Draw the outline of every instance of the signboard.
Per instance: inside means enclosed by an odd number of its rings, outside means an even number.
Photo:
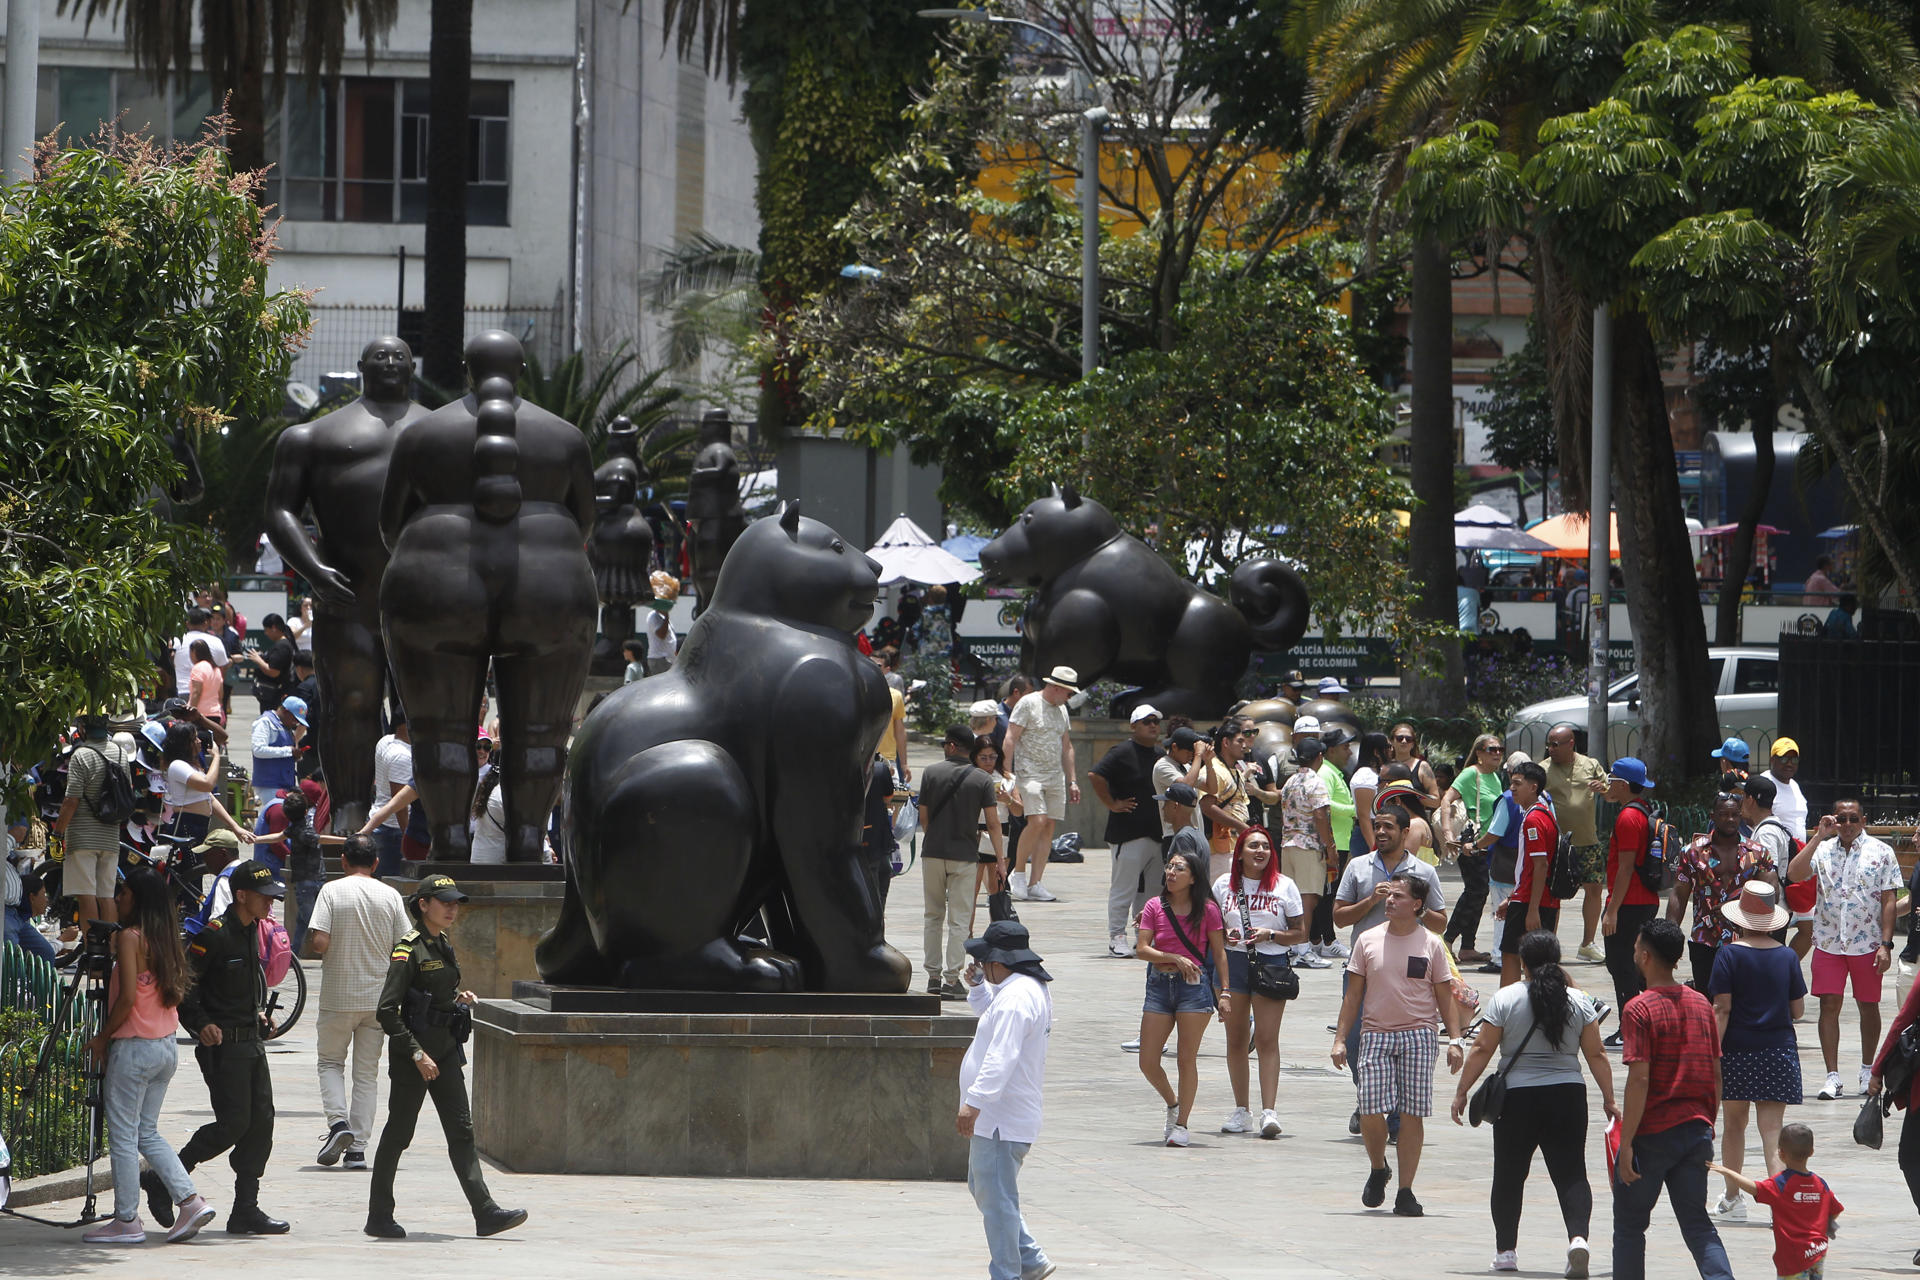
[[[1276,677],[1289,670],[1297,668],[1316,679],[1323,675],[1367,677],[1396,675],[1398,670],[1391,641],[1373,637],[1345,637],[1337,639],[1306,637],[1284,653],[1255,654],[1251,669],[1257,676]]]
[[[1011,672],[1017,667],[1020,658],[1021,640],[1016,636],[963,636],[958,638],[966,648],[990,669]]]

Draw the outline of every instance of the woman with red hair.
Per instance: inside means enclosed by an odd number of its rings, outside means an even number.
[[[1306,940],[1307,930],[1301,893],[1292,879],[1281,873],[1272,837],[1264,827],[1256,825],[1241,831],[1235,844],[1232,867],[1211,886],[1226,927],[1228,983],[1220,1004],[1220,1016],[1226,1031],[1228,1073],[1237,1105],[1221,1127],[1222,1133],[1245,1133],[1255,1128],[1249,1108],[1249,1041],[1258,1052],[1263,1110],[1257,1128],[1263,1138],[1276,1139],[1282,1131],[1274,1110],[1280,1064],[1278,1036],[1286,1001],[1253,994],[1251,947],[1263,967],[1288,966],[1289,948]]]

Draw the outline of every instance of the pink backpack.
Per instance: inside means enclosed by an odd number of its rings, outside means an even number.
[[[257,922],[260,957],[265,983],[270,988],[277,986],[287,976],[292,964],[290,937],[280,921],[267,917]]]

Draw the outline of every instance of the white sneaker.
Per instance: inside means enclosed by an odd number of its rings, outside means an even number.
[[[1015,900],[1027,900],[1028,877],[1026,872],[1014,871],[1008,877],[1008,885],[1010,897]]]
[[[1109,946],[1109,954],[1116,958],[1135,958],[1136,952],[1133,946],[1128,945],[1128,935],[1122,931],[1111,936]]]
[[[1025,900],[1046,903],[1051,903],[1059,900],[1042,884],[1032,884],[1027,889],[1024,896]]]
[[[1859,1068],[1858,1077],[1858,1091],[1863,1097],[1867,1092],[1872,1073],[1872,1068],[1868,1065],[1863,1065]]]
[[[1292,963],[1295,968],[1322,969],[1333,967],[1333,961],[1322,956],[1312,949],[1308,949],[1292,957]]]
[[[147,1238],[138,1216],[132,1220],[123,1221],[116,1218],[110,1218],[83,1234],[83,1242],[99,1244],[141,1244]]]
[[[1247,1108],[1236,1107],[1229,1115],[1220,1127],[1220,1132],[1236,1134],[1249,1132],[1252,1126],[1252,1117],[1250,1112]]]
[[[1827,1074],[1825,1083],[1818,1093],[1818,1098],[1822,1100],[1837,1100],[1843,1096],[1842,1078],[1836,1070]]]
[[[1497,1252],[1489,1270],[1496,1272],[1514,1272],[1518,1270],[1516,1251],[1512,1250],[1506,1250]]]
[[[1579,947],[1576,953],[1579,959],[1594,963],[1604,964],[1606,959],[1604,951],[1594,943],[1586,943]]]
[[[1570,1240],[1567,1255],[1567,1260],[1564,1276],[1569,1280],[1586,1280],[1589,1274],[1590,1249],[1587,1240],[1582,1237],[1575,1237]]]
[[[1322,958],[1344,960],[1350,958],[1351,951],[1347,944],[1337,940],[1330,943],[1317,945],[1314,949],[1315,953]]]
[[[1712,1211],[1713,1217],[1719,1221],[1731,1223],[1743,1223],[1747,1221],[1748,1211],[1748,1201],[1744,1192],[1736,1191],[1731,1197],[1722,1195]]]
[[[1165,1126],[1163,1132],[1163,1141],[1169,1141],[1176,1128],[1181,1128],[1178,1124],[1178,1105],[1171,1105],[1166,1107]],[[1186,1132],[1182,1127],[1181,1132]]]
[[[1170,1147],[1187,1148],[1191,1142],[1188,1127],[1176,1124],[1171,1129],[1166,1139],[1166,1145]]]
[[[1260,1137],[1267,1139],[1274,1139],[1281,1135],[1281,1127],[1274,1110],[1269,1108],[1262,1111],[1260,1123]]]
[[[1136,1037],[1122,1042],[1121,1047],[1124,1052],[1137,1053],[1141,1046],[1140,1038]]]

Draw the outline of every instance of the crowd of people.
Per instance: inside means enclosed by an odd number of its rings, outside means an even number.
[[[1126,737],[1084,775],[1105,815],[1111,877],[1105,912],[1110,955],[1145,962],[1139,1032],[1124,1044],[1164,1109],[1160,1142],[1188,1147],[1205,1088],[1199,1049],[1215,1019],[1224,1033],[1223,1133],[1279,1137],[1286,1114],[1278,1067],[1286,1007],[1315,969],[1340,964],[1342,997],[1330,1055],[1356,1089],[1350,1125],[1368,1155],[1360,1202],[1404,1216],[1425,1212],[1414,1186],[1440,1066],[1456,1078],[1450,1118],[1492,1125],[1493,1271],[1518,1270],[1518,1230],[1529,1167],[1538,1151],[1554,1188],[1565,1233],[1564,1275],[1588,1275],[1596,1171],[1611,1187],[1614,1275],[1643,1276],[1648,1221],[1663,1191],[1701,1276],[1731,1276],[1718,1227],[1743,1221],[1755,1201],[1771,1210],[1783,1277],[1819,1276],[1839,1201],[1809,1166],[1813,1129],[1786,1119],[1802,1101],[1797,1027],[1809,989],[1819,1002],[1825,1100],[1880,1092],[1879,1057],[1920,1014],[1920,998],[1910,997],[1883,1039],[1877,1005],[1893,953],[1899,863],[1888,844],[1866,833],[1862,803],[1843,796],[1814,817],[1798,784],[1799,745],[1777,737],[1760,771],[1738,738],[1715,750],[1722,781],[1706,832],[1680,834],[1664,820],[1649,768],[1631,756],[1604,765],[1581,752],[1573,726],[1555,726],[1540,762],[1483,735],[1456,769],[1425,757],[1411,724],[1374,735],[1298,716],[1282,752],[1262,752],[1263,726],[1238,714],[1208,731],[1142,703],[1131,710]],[[1059,817],[1063,773],[1073,778],[1064,711],[1078,679],[1063,668],[1007,704],[981,703],[945,736],[945,760],[925,777],[928,991],[969,996],[956,977],[975,895],[1015,863],[1006,807]],[[1861,1064],[1852,1080],[1839,1074],[1839,1014],[1850,983],[1860,1018]],[[1920,1123],[1907,1122],[1900,1164],[1920,1205]],[[1607,1169],[1586,1166],[1589,1116],[1609,1127]],[[1748,1176],[1744,1156],[1750,1124],[1761,1138],[1765,1177]],[[1007,776],[1000,765],[1039,726],[1046,736]],[[1465,974],[1498,974],[1498,991],[1483,1002]],[[1572,962],[1605,967],[1601,986],[1576,981]],[[1450,863],[1460,876],[1451,913],[1440,868]],[[1056,902],[1030,892],[1040,869],[1029,859],[1023,901]],[[976,857],[990,869],[986,879],[959,874]],[[1325,903],[1332,927],[1320,935],[1313,915]],[[1709,1161],[1723,1191],[1709,1194]]]

